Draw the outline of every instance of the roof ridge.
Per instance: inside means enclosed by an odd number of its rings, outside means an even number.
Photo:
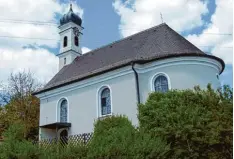
[[[88,52],[84,54],[82,54],[82,56],[81,55],[80,58],[81,57],[87,56],[95,51],[99,50],[103,48],[107,47],[122,41],[126,40],[131,37],[138,35],[151,30],[154,29],[158,28],[165,25],[168,26],[166,23],[162,23],[162,24],[157,25],[141,31],[126,37],[115,41],[106,45],[104,45]],[[80,57],[78,56],[79,57],[74,58],[76,59]]]

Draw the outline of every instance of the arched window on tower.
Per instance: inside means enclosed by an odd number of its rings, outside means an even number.
[[[75,36],[75,41],[74,41],[76,46],[79,46],[79,43],[78,38],[79,37]]]
[[[65,36],[64,39],[63,43],[63,47],[66,47],[67,45],[67,36]]]
[[[64,58],[64,65],[66,65],[66,58]]]
[[[157,77],[154,82],[154,87],[156,92],[167,92],[169,88],[168,87],[168,81],[166,77],[162,75],[161,75]]]
[[[60,122],[65,122],[63,123],[67,122],[67,113],[68,109],[67,111],[68,107],[68,103],[67,100],[64,99],[61,103],[60,106]]]
[[[101,103],[101,115],[107,115],[111,114],[111,102],[110,89],[108,88],[104,88],[101,93],[101,100],[100,105]]]

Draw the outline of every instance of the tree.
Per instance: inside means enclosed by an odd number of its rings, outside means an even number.
[[[28,96],[42,87],[42,84],[38,82],[30,71],[28,72],[23,71],[21,72],[15,73],[11,73],[7,84],[0,84],[0,88],[1,92],[0,93],[0,103],[2,103],[4,105],[8,104],[11,100],[15,98],[18,99],[23,99],[23,98]]]
[[[10,77],[7,84],[5,85],[2,84],[0,88],[2,91],[0,94],[0,103],[3,103],[4,106],[1,108],[0,113],[0,123],[2,130],[4,130],[8,128],[11,124],[15,123],[19,123],[24,125],[27,131],[25,133],[25,138],[31,138],[31,137],[35,138],[35,136],[38,132],[39,114],[39,99],[32,95],[33,92],[37,90],[42,86],[38,83],[31,73],[32,72],[28,72],[22,71],[24,72],[19,72],[15,74],[11,73]]]
[[[209,84],[206,90],[201,90],[198,86],[193,90],[173,90],[166,93],[152,93],[145,104],[140,104],[138,108],[140,112],[138,116],[141,130],[152,135],[164,138],[171,146],[171,158],[232,158],[232,133],[233,129],[232,124],[232,116],[233,108],[232,95],[233,93],[229,86],[225,86],[220,90],[214,91]]]

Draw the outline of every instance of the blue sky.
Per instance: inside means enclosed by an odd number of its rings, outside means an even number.
[[[223,33],[228,33],[232,34],[233,22],[224,20],[224,17],[232,17],[232,0],[166,0],[162,1],[152,0],[128,0],[124,1],[118,0],[102,0],[98,1],[84,0],[73,0],[73,10],[81,15],[82,13],[83,25],[84,28],[81,43],[82,46],[91,50],[103,46],[127,36],[138,32],[161,23],[160,12],[162,13],[163,19],[167,24],[201,49],[214,55],[223,58],[226,64],[225,70],[221,76],[221,80],[222,84],[228,84],[232,86],[233,76],[232,61],[233,57],[232,44],[232,36],[228,35],[219,35]],[[69,1],[62,0],[58,1],[47,0],[43,0],[33,3],[29,0],[20,0],[18,1],[10,0],[15,3],[0,2],[0,15],[8,15],[4,17],[0,17],[0,35],[8,35],[12,36],[49,38],[58,39],[54,41],[44,40],[34,40],[0,39],[1,46],[0,53],[0,64],[0,81],[6,81],[9,72],[25,69],[29,69],[35,72],[36,76],[44,81],[48,81],[57,71],[57,67],[58,61],[55,55],[59,52],[58,44],[59,40],[58,31],[55,26],[47,26],[32,24],[11,24],[1,23],[1,19],[14,19],[40,21],[48,22],[51,21],[58,23],[60,16],[68,11],[69,5]],[[27,5],[23,5],[22,3],[27,1]],[[21,11],[23,14],[16,14]]]

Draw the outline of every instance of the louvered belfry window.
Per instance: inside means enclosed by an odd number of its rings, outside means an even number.
[[[67,42],[68,40],[66,35],[64,38],[63,45],[63,47],[66,47],[67,46]]]
[[[75,45],[78,46],[79,46],[79,43],[78,38],[79,37],[75,36]]]

